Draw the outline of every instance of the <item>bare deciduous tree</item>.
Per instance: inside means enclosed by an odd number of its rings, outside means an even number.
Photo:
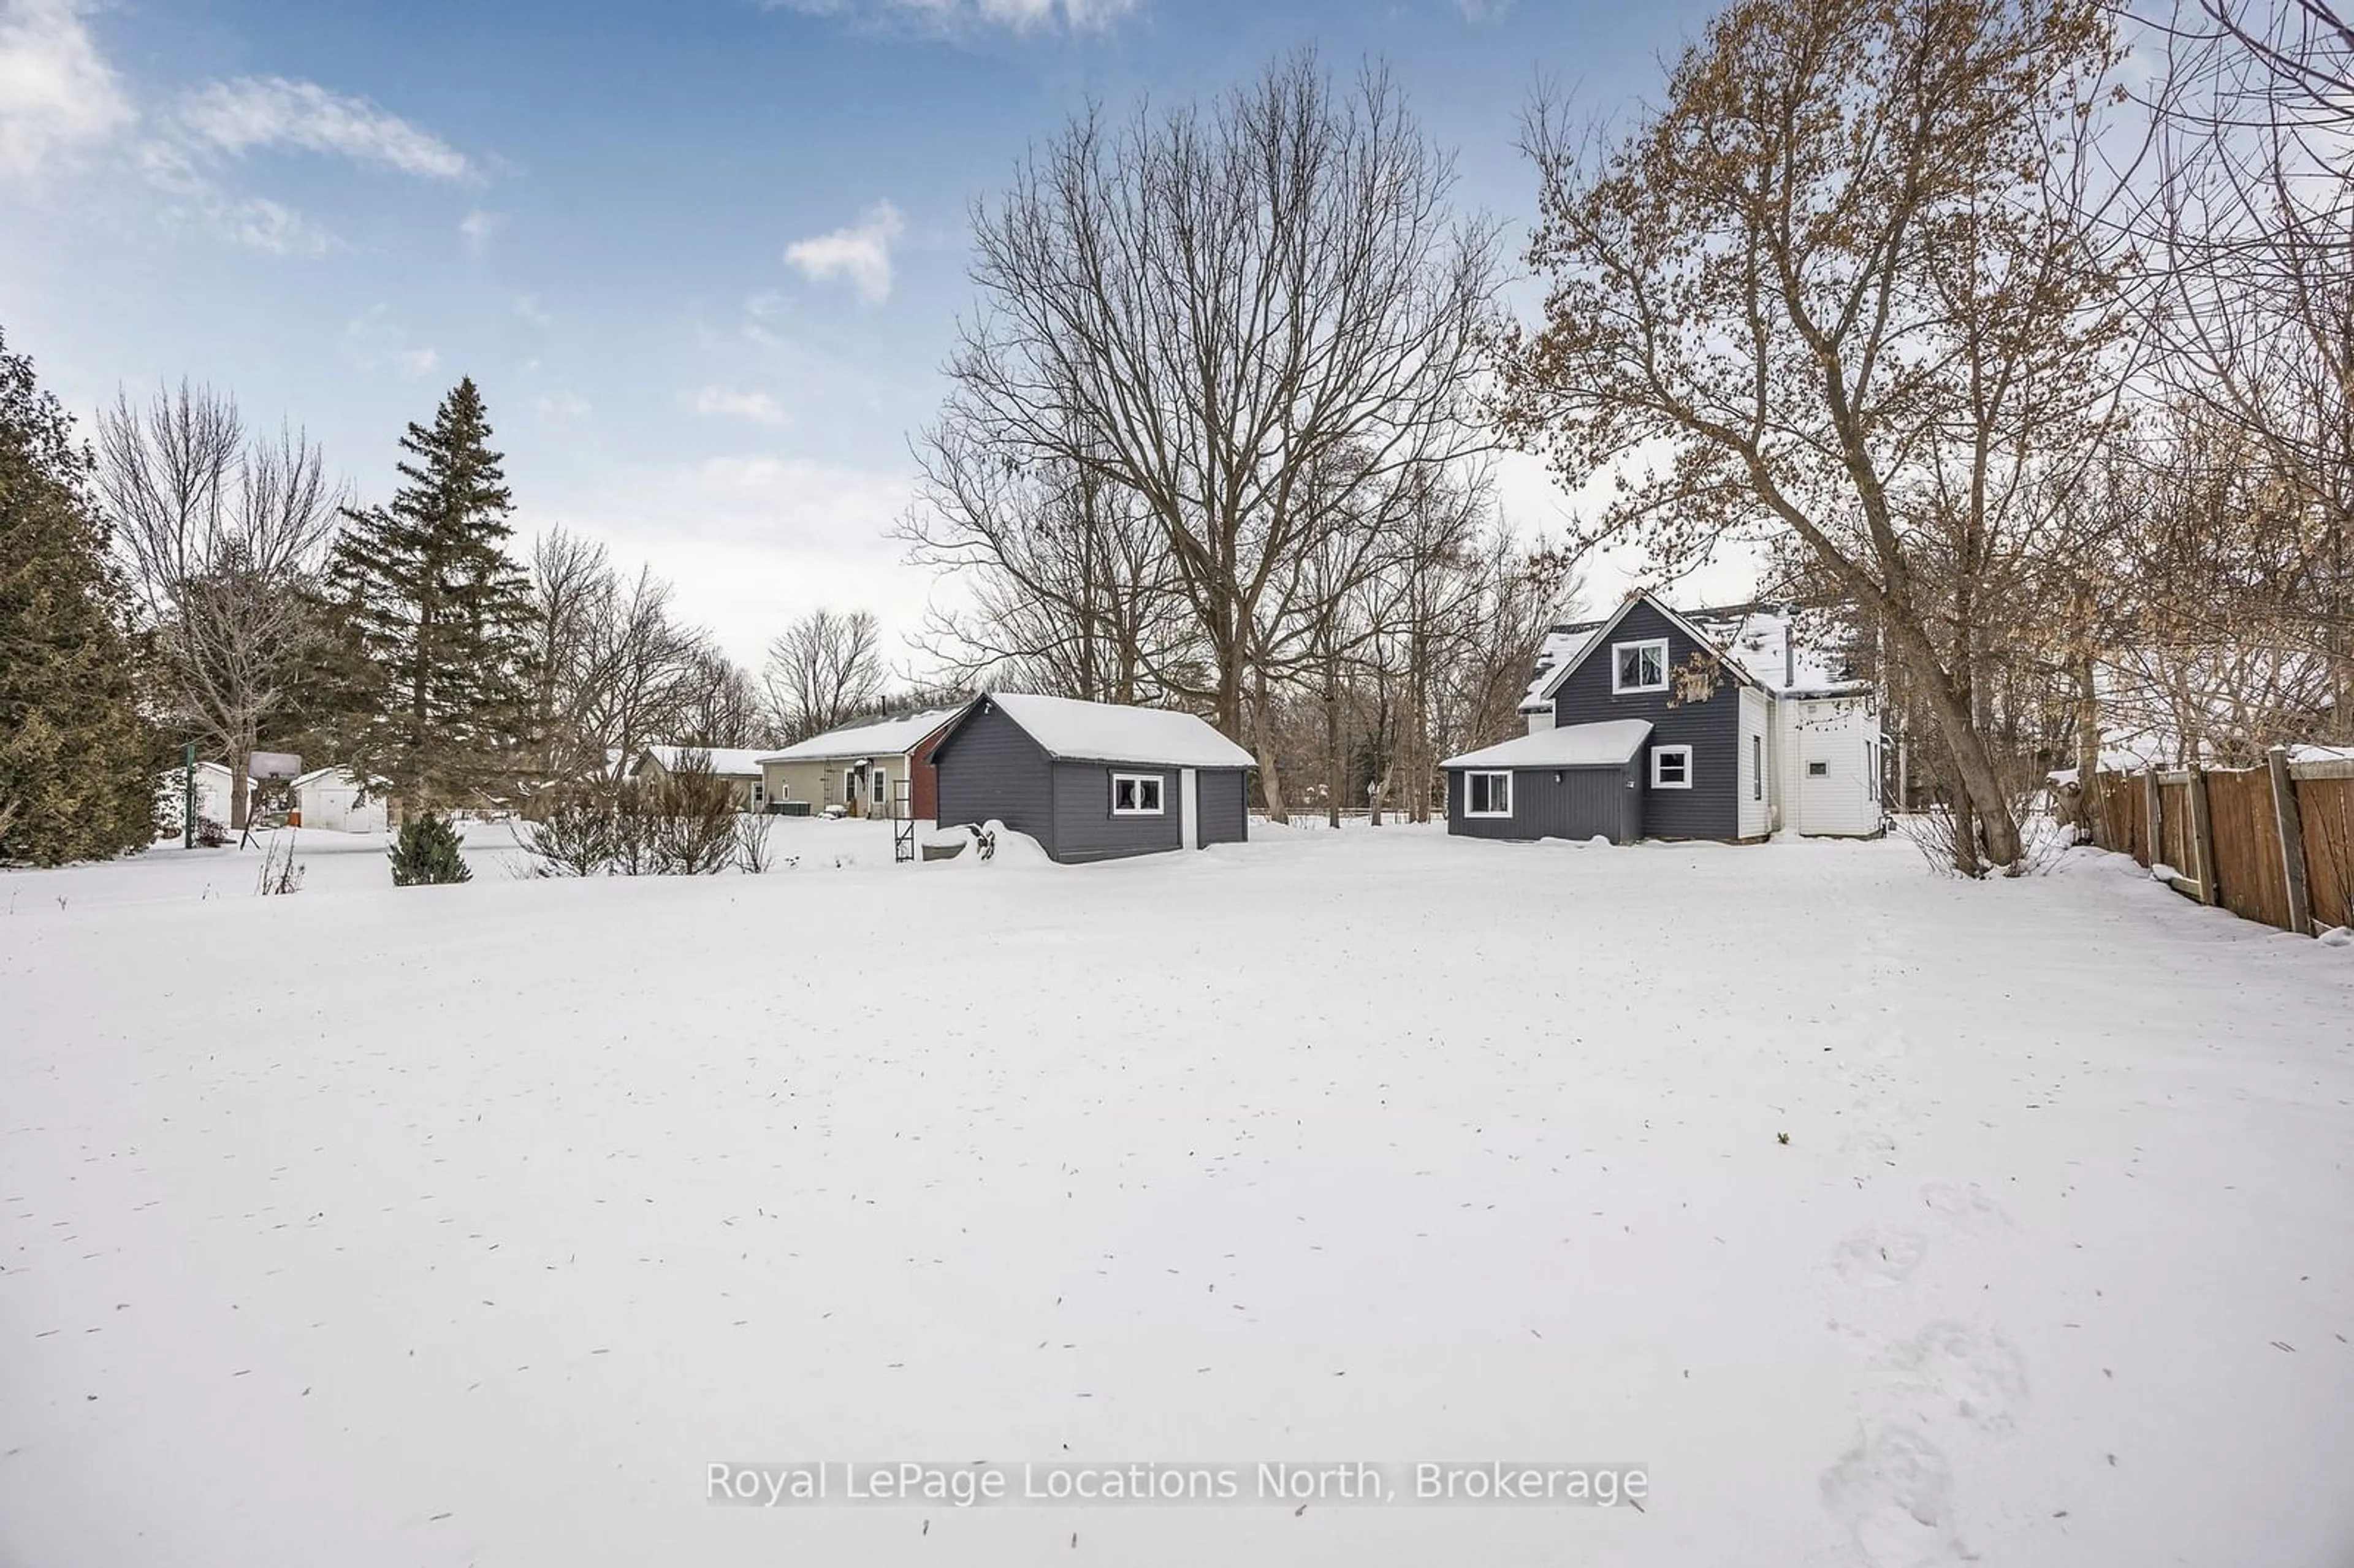
[[[223,752],[232,778],[231,827],[242,829],[249,811],[249,759],[266,726],[286,715],[320,632],[312,592],[345,498],[324,476],[320,451],[304,432],[281,426],[276,436],[249,439],[232,397],[185,381],[135,408],[125,392],[100,418],[101,485],[143,616],[160,648],[174,699],[186,723]]]
[[[2091,0],[2012,5],[2006,0],[1741,0],[1674,69],[1664,104],[1623,139],[1571,133],[1551,110],[1532,114],[1527,143],[1542,172],[1543,213],[1530,255],[1552,284],[1543,330],[1515,345],[1504,409],[1512,433],[1549,456],[1570,484],[1616,471],[1626,487],[1572,542],[1581,546],[1637,538],[1671,572],[1731,539],[1791,536],[1877,620],[1935,723],[1964,816],[1965,870],[2022,861],[2012,793],[1984,738],[1975,683],[1986,657],[1988,591],[2036,551],[2051,521],[2042,473],[2083,462],[2112,416],[2123,323],[2089,198],[2094,108],[2115,52],[2109,19]]]
[[[788,745],[836,727],[849,718],[873,710],[885,694],[885,676],[880,659],[879,622],[870,611],[841,613],[822,608],[792,624],[770,644],[765,683],[779,726]]]
[[[2218,582],[2218,593],[2253,617],[2232,662],[2279,656],[2319,668],[2327,688],[2315,735],[2354,741],[2354,183],[2346,178],[2346,134],[2354,128],[2354,26],[2323,0],[2257,7],[2236,0],[2203,0],[2160,28],[2167,39],[2166,68],[2152,102],[2158,132],[2157,189],[2140,234],[2157,282],[2150,314],[2161,393],[2176,410],[2200,408],[2202,422],[2236,432],[2238,471],[2256,481],[2236,512],[2239,577]],[[2267,603],[2254,604],[2244,572],[2261,569]],[[2249,522],[2262,523],[2264,555],[2250,555]]]
[[[1453,163],[1417,130],[1392,83],[1377,70],[1339,89],[1306,57],[1290,59],[1209,110],[1190,106],[1115,126],[1092,109],[1020,169],[1008,194],[974,212],[981,314],[963,334],[934,453],[963,454],[1100,483],[1151,522],[1159,560],[1132,579],[1173,593],[1190,620],[1177,658],[1139,649],[1159,688],[1206,705],[1222,731],[1237,739],[1282,673],[1263,663],[1299,631],[1277,612],[1318,537],[1367,511],[1359,493],[1477,448],[1473,399],[1496,274],[1494,226],[1452,213]],[[1312,482],[1339,471],[1344,452],[1352,485]],[[979,508],[960,504],[949,517],[960,525]]]
[[[713,716],[715,662],[726,664],[705,631],[673,619],[671,585],[645,568],[627,578],[611,565],[604,546],[557,528],[535,541],[532,579],[535,609],[534,657],[539,676],[535,727],[542,747],[542,779],[553,783],[605,772],[614,753],[626,759],[649,744],[723,744],[691,732]]]

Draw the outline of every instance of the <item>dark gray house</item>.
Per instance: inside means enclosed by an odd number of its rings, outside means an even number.
[[[1606,837],[1619,843],[1644,837],[1755,842],[1786,828],[1800,833],[1864,835],[1880,830],[1882,743],[1872,688],[1819,660],[1800,657],[1787,609],[1680,613],[1648,593],[1635,593],[1604,621],[1554,628],[1522,710],[1530,733],[1446,761],[1449,832],[1467,836],[1515,839]]]
[[[1243,841],[1246,838],[1246,774],[1254,758],[1197,717],[1168,711],[1035,695],[1004,694],[981,697],[942,735],[932,754],[939,826],[979,825],[993,820],[1037,840],[1056,862],[1077,863]]]
[[[1604,721],[1531,734],[1446,761],[1449,832],[1465,836],[1512,839],[1605,837],[1620,843],[1643,836],[1645,817],[1644,749],[1654,726],[1645,718]]]

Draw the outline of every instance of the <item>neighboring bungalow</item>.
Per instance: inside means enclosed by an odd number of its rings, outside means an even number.
[[[346,767],[315,768],[292,779],[290,824],[302,829],[360,833],[380,833],[388,830],[387,798],[383,786],[370,789],[357,774]]]
[[[1198,718],[1182,713],[1036,695],[1005,694],[979,698],[950,725],[933,750],[939,826],[979,825],[991,820],[1037,840],[1055,862],[1077,863],[1244,841],[1246,837],[1246,775],[1254,758]]]
[[[770,810],[793,810],[793,802],[806,802],[807,811],[822,813],[837,807],[846,815],[896,818],[902,810],[903,783],[907,815],[919,821],[936,820],[932,751],[951,722],[965,710],[958,705],[871,720],[832,730],[762,757],[760,766]]]
[[[1800,653],[1786,609],[1756,609],[1681,614],[1647,593],[1636,593],[1606,620],[1553,629],[1522,710],[1530,730],[1524,736],[1446,760],[1450,832],[1502,839],[1604,837],[1619,843],[1641,837],[1756,841],[1784,830],[1809,835],[1866,836],[1881,831],[1882,741],[1872,688]]]
[[[209,761],[197,764],[194,770],[196,812],[200,821],[209,821],[226,827],[231,820],[234,775],[225,764]],[[186,771],[175,766],[158,774],[159,822],[165,836],[178,836],[184,832],[183,813],[186,801]]]
[[[737,810],[748,811],[764,810],[766,796],[760,762],[762,751],[753,748],[721,748],[673,746],[652,746],[642,748],[628,771],[629,779],[653,784],[681,766],[681,758],[689,753],[700,753],[707,757],[714,775],[727,781]]]

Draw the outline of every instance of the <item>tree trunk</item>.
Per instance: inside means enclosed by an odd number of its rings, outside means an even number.
[[[2099,779],[2100,719],[2094,665],[2088,645],[2078,660],[2076,716],[2080,818],[2091,841],[2109,848],[2109,836],[2105,817],[2105,803]]]
[[[1997,866],[2016,870],[2022,857],[2018,824],[1984,739],[1975,723],[1972,700],[1943,669],[1925,632],[1903,616],[1890,617],[1896,649],[1912,674],[1915,689],[1931,708],[1957,781],[1984,832],[1986,858]],[[1982,868],[1959,863],[1961,846],[1975,840],[1957,834],[1957,869],[1976,876]],[[1956,801],[1957,819],[1963,801]]]
[[[250,808],[250,767],[253,741],[250,736],[239,736],[232,747],[228,760],[231,776],[230,811],[229,828],[232,832],[242,832],[249,823]]]
[[[1276,823],[1288,823],[1288,818],[1284,805],[1279,771],[1268,715],[1264,679],[1259,683],[1251,716],[1254,747],[1258,758],[1261,785],[1269,821]]]
[[[1325,715],[1325,781],[1328,799],[1328,825],[1335,830],[1341,826],[1341,801],[1345,782],[1341,744],[1341,703],[1335,673],[1328,667],[1325,678],[1324,702]]]

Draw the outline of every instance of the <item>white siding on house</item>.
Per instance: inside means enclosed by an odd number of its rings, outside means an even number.
[[[1744,686],[1740,692],[1737,767],[1737,836],[1744,839],[1761,838],[1773,832],[1776,791],[1773,775],[1770,736],[1772,702],[1764,692]]]
[[[1861,695],[1812,698],[1783,698],[1777,705],[1785,826],[1799,834],[1820,836],[1859,836],[1879,832],[1882,822],[1875,769],[1878,760],[1879,722],[1871,700]]]

